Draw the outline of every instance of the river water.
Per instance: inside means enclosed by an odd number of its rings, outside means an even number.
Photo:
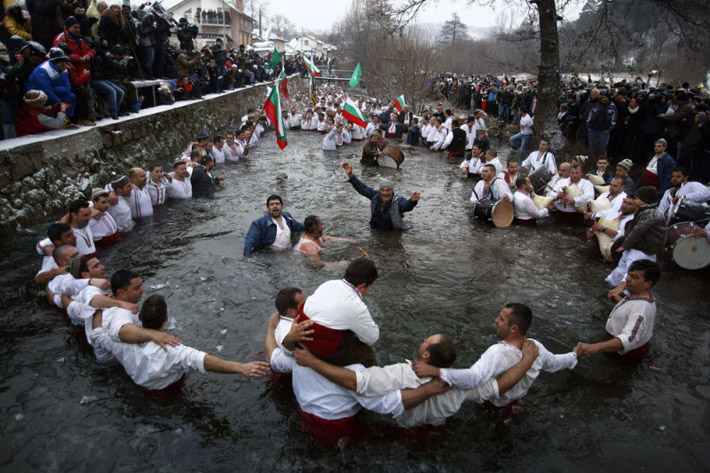
[[[405,433],[393,428],[391,421],[373,414],[364,415],[372,429],[368,438],[332,449],[321,447],[300,430],[295,401],[287,378],[249,380],[235,376],[191,374],[178,398],[154,398],[135,386],[119,366],[100,365],[65,317],[50,307],[32,279],[41,262],[32,247],[46,229],[46,224],[1,242],[0,301],[2,305],[0,360],[1,471],[309,471],[336,470],[379,471],[621,471],[706,471],[710,450],[710,377],[707,296],[710,269],[693,272],[681,270],[664,255],[661,260],[665,272],[656,290],[658,319],[650,358],[639,364],[626,364],[602,355],[583,359],[575,370],[542,375],[528,394],[525,412],[503,422],[481,406],[467,404],[441,429]],[[530,334],[556,353],[570,351],[577,341],[600,341],[612,304],[605,300],[604,278],[610,268],[594,256],[580,229],[547,221],[535,228],[496,229],[473,219],[468,201],[470,184],[459,180],[456,163],[426,151],[403,148],[407,156],[401,171],[360,168],[358,144],[329,154],[321,151],[319,134],[292,132],[285,152],[278,150],[270,133],[250,159],[224,170],[225,186],[216,199],[167,204],[149,222],[142,222],[119,245],[99,253],[109,275],[118,268],[132,268],[144,277],[148,294],[164,294],[170,307],[170,330],[186,344],[231,360],[262,359],[263,335],[277,289],[295,284],[309,293],[325,280],[342,277],[343,264],[316,268],[298,254],[261,252],[250,262],[242,258],[244,236],[251,221],[263,214],[267,194],[278,193],[297,220],[316,213],[324,219],[326,234],[357,239],[358,245],[333,241],[323,251],[322,258],[333,263],[358,257],[360,245],[377,264],[381,275],[366,301],[383,334],[375,347],[382,365],[413,358],[422,339],[438,331],[452,336],[459,350],[458,367],[470,366],[496,338],[493,320],[506,301],[529,303],[535,316]],[[398,194],[422,191],[421,203],[404,218],[414,227],[406,233],[369,230],[369,202],[351,189],[340,166],[348,158],[359,176],[373,187],[384,177],[393,181]]]

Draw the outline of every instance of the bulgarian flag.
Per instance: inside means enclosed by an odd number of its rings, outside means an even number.
[[[347,95],[344,107],[342,111],[342,116],[351,122],[363,128],[366,128],[369,121],[364,115],[355,102],[350,99]]]
[[[278,91],[278,87],[274,86],[271,90],[264,106],[264,110],[268,118],[275,127],[276,129],[276,137],[279,148],[283,150],[287,145],[287,140],[280,101],[280,97]]]
[[[290,100],[290,98],[288,90],[288,79],[285,73],[285,70],[282,70],[280,78],[280,90],[283,95],[286,99],[286,100]]]
[[[303,64],[308,70],[310,74],[316,77],[320,77],[321,76],[320,71],[314,63],[310,60],[304,56],[303,59]]]
[[[404,95],[400,96],[394,100],[394,105],[397,109],[398,111],[402,112],[404,107],[406,106]]]

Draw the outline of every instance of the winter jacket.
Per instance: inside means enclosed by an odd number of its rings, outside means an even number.
[[[626,224],[624,235],[626,235],[622,245],[626,249],[637,249],[649,255],[657,255],[661,253],[665,245],[667,228],[666,229],[665,219],[659,210],[657,204],[650,204],[641,206],[635,218]]]
[[[48,95],[47,106],[63,101],[59,96],[71,92],[71,85],[69,79],[69,75],[67,71],[60,72],[50,61],[46,61],[36,67],[30,76],[26,84],[26,90],[42,90]]]
[[[55,48],[58,44],[65,43],[71,50],[71,55],[69,56],[72,67],[69,71],[70,81],[73,86],[79,86],[85,84],[90,83],[91,79],[91,61],[94,57],[94,52],[81,37],[75,38],[66,29],[54,38],[54,44]],[[88,55],[90,57],[90,61],[84,62],[81,58]]]
[[[586,125],[588,130],[610,131],[615,128],[617,117],[616,108],[614,104],[610,102],[609,104],[605,106],[600,102],[592,103],[586,123]],[[604,117],[599,116],[603,113]]]

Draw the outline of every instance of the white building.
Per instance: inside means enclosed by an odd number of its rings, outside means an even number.
[[[203,47],[209,43],[213,43],[217,38],[221,38],[225,41],[225,45],[228,49],[237,48],[242,44],[246,46],[252,44],[253,19],[243,11],[243,0],[166,0],[161,4],[168,12],[172,13],[175,19],[186,18],[189,22],[198,26],[199,32],[196,42],[196,47]]]

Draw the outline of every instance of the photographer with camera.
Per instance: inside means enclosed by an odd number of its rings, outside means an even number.
[[[186,18],[180,18],[177,30],[177,36],[180,43],[180,49],[186,51],[191,51],[195,49],[194,40],[197,36],[199,30],[197,26],[188,22]]]

